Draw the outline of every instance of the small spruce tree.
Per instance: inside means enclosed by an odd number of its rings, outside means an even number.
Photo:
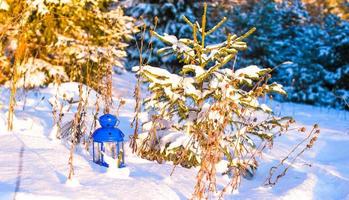
[[[185,167],[200,166],[195,189],[194,197],[201,199],[210,191],[216,191],[215,179],[216,173],[216,165],[224,163],[225,173],[231,174],[232,178],[231,187],[236,188],[239,184],[241,176],[251,174],[257,167],[256,153],[262,151],[262,146],[272,145],[275,134],[288,129],[287,128],[292,121],[288,117],[282,118],[274,116],[271,109],[267,105],[260,103],[260,98],[271,92],[286,94],[279,83],[268,83],[270,69],[261,69],[256,66],[251,66],[234,71],[234,65],[230,68],[225,68],[236,56],[238,52],[247,48],[244,39],[254,32],[256,28],[253,28],[241,36],[229,34],[224,42],[212,45],[206,45],[205,41],[206,37],[218,29],[225,22],[225,18],[215,26],[208,29],[206,18],[207,5],[205,3],[201,25],[197,22],[192,22],[183,16],[183,20],[191,27],[193,34],[192,39],[186,38],[179,39],[172,35],[160,35],[152,30],[151,34],[168,46],[158,50],[159,55],[174,54],[183,64],[179,75],[170,72],[162,68],[150,66],[138,66],[133,68],[148,85],[149,95],[144,101],[145,108],[149,116],[147,121],[143,123],[143,133],[138,135],[136,151],[141,157],[159,162],[166,161],[171,161],[176,165],[180,164]]]

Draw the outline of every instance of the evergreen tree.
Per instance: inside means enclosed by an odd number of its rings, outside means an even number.
[[[137,1],[127,9],[127,14],[137,19],[149,29],[155,29],[160,34],[167,34],[174,35],[178,37],[189,38],[192,34],[190,26],[182,20],[182,16],[187,16],[187,19],[194,20],[197,12],[198,6],[194,1],[186,0],[172,1],[162,0],[156,1]],[[144,44],[148,44],[152,43],[151,47],[148,46],[144,47],[144,52],[142,52],[142,58],[144,59],[144,63],[148,63],[152,65],[158,65],[162,62],[162,66],[173,72],[178,70],[179,63],[175,56],[171,55],[165,55],[161,56],[153,54],[149,54],[150,48],[155,52],[159,49],[163,48],[164,44],[154,39],[153,41],[148,31],[144,35],[140,32],[136,39],[127,50],[128,52],[128,60],[127,67],[130,68],[136,65],[139,61],[140,54],[138,48],[140,45],[135,42],[136,41],[144,40]]]
[[[127,55],[124,50],[127,45],[124,39],[130,39],[132,31],[132,18],[124,16],[122,9],[114,3],[116,2],[108,0],[79,1],[75,0],[53,0],[35,1],[31,0],[27,1],[23,0],[2,0],[0,12],[0,67],[2,75],[0,79],[1,83],[8,81],[8,79],[15,75],[13,69],[16,68],[17,86],[34,87],[39,86],[53,81],[54,79],[80,81],[82,76],[84,82],[87,82],[86,77],[96,75],[98,70],[106,71],[108,66],[123,66],[122,59]],[[97,80],[91,78],[89,86],[96,86]],[[81,73],[77,69],[79,65],[84,66]]]
[[[142,157],[160,162],[167,160],[185,167],[200,166],[196,188],[194,194],[200,199],[206,190],[215,190],[215,167],[217,163],[223,162],[227,173],[233,173],[233,182],[246,172],[253,173],[258,164],[253,154],[258,150],[258,145],[261,141],[272,144],[274,135],[281,130],[286,130],[290,122],[289,118],[280,118],[272,115],[272,111],[267,105],[260,103],[259,99],[269,93],[274,92],[285,94],[282,86],[276,83],[267,84],[270,69],[261,69],[256,66],[251,66],[237,70],[223,67],[233,60],[240,50],[244,50],[248,47],[244,41],[255,29],[253,28],[241,36],[230,33],[224,42],[216,44],[207,45],[205,39],[223,24],[226,18],[215,26],[208,28],[206,18],[206,3],[205,5],[201,25],[197,22],[192,22],[184,16],[183,20],[192,28],[192,39],[182,38],[167,34],[161,35],[156,32],[151,33],[167,46],[158,50],[158,54],[174,54],[182,64],[179,75],[162,68],[146,65],[133,68],[147,83],[150,94],[144,101],[146,111],[149,115],[149,121],[144,123],[143,128],[144,132],[138,136],[138,144],[135,148]],[[264,115],[258,119],[254,112],[261,111]],[[205,185],[205,179],[209,181],[209,186]],[[238,185],[234,183],[234,189]]]
[[[288,95],[287,100],[318,105],[333,106],[344,108],[346,103],[340,98],[349,98],[349,90],[343,83],[349,81],[347,71],[348,61],[347,56],[344,52],[348,51],[349,23],[333,15],[325,15],[322,23],[314,22],[314,17],[308,13],[308,12],[302,3],[295,4],[275,3],[274,0],[262,0],[253,4],[243,5],[238,5],[231,9],[230,15],[235,16],[228,21],[227,29],[240,32],[245,31],[245,27],[256,25],[257,30],[255,37],[247,39],[251,47],[237,59],[237,66],[242,66],[252,64],[256,64],[260,66],[275,68],[272,80],[279,82],[284,85]],[[285,100],[284,96],[280,99],[277,95],[277,100]]]

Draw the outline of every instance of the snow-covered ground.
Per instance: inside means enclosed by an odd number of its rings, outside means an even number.
[[[53,122],[49,98],[53,97],[56,91],[53,87],[28,92],[25,108],[23,112],[23,100],[19,100],[16,112],[15,129],[12,133],[6,131],[6,117],[8,90],[0,88],[1,95],[0,100],[0,199],[90,199],[165,200],[189,199],[193,190],[197,169],[186,169],[178,166],[172,176],[169,176],[173,168],[170,163],[160,164],[141,159],[135,156],[127,148],[126,155],[126,163],[130,173],[129,177],[122,178],[113,176],[104,168],[93,163],[89,154],[79,148],[74,158],[76,184],[66,184],[66,179],[68,172],[68,161],[69,149],[66,144],[53,138],[52,133]],[[273,151],[267,152],[261,159],[261,164],[253,180],[243,180],[239,191],[225,197],[227,199],[322,199],[349,199],[349,112],[289,103],[270,102],[276,113],[294,116],[299,126],[305,126],[309,131],[314,123],[318,123],[321,129],[321,134],[315,146],[299,158],[287,174],[273,187],[262,186],[268,175],[269,169],[284,157],[296,143],[306,136],[295,132],[276,139]],[[134,74],[125,73],[113,76],[114,90],[114,99],[123,98],[127,103],[121,109],[119,118],[121,122],[119,127],[127,135],[131,135],[134,131],[129,127],[133,117],[134,101],[132,96],[135,79]],[[77,94],[77,84],[71,83],[63,85],[69,90]],[[226,177],[219,176],[220,188],[226,183]]]

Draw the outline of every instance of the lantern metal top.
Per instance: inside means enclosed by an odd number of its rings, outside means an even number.
[[[109,114],[105,114],[99,117],[99,121],[100,125],[104,128],[109,127],[114,127],[116,124],[118,120],[116,117],[116,116]]]
[[[121,130],[115,127],[116,124],[118,120],[114,115],[108,114],[104,114],[106,115],[102,115],[99,119],[99,122],[101,126],[101,128],[99,128],[94,132],[92,137],[94,142],[123,142],[124,140],[124,135]]]

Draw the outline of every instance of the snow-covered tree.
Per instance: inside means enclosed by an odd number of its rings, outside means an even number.
[[[206,14],[206,3],[201,24],[191,21],[183,16],[183,20],[192,28],[192,39],[186,38],[178,38],[172,35],[161,35],[156,32],[151,33],[167,46],[158,50],[159,55],[173,54],[183,63],[179,74],[172,73],[165,69],[147,65],[134,67],[134,71],[148,84],[149,96],[144,100],[145,110],[149,115],[143,126],[143,132],[138,137],[136,151],[142,157],[160,162],[165,161],[172,161],[175,165],[179,164],[185,167],[200,166],[195,194],[200,200],[207,191],[215,191],[215,182],[216,166],[219,162],[225,168],[225,172],[233,174],[232,182],[233,188],[237,187],[241,174],[252,173],[258,164],[254,154],[261,151],[260,147],[263,142],[271,144],[276,133],[287,129],[288,124],[293,121],[288,118],[280,118],[273,115],[271,109],[265,104],[260,101],[261,97],[273,92],[286,94],[279,83],[267,83],[270,76],[271,69],[261,69],[254,65],[236,70],[230,61],[234,60],[239,51],[247,49],[247,44],[243,41],[256,30],[253,28],[241,36],[230,33],[222,43],[207,45],[205,39],[223,24],[226,18],[213,27],[207,27]]]
[[[348,49],[349,25],[348,21],[342,20],[334,15],[324,15],[320,23],[313,19],[321,17],[310,15],[305,6],[299,1],[288,1],[293,3],[277,3],[273,0],[268,0],[256,1],[254,3],[243,5],[237,5],[230,9],[229,14],[233,16],[227,23],[226,29],[241,32],[245,31],[247,27],[255,25],[258,30],[253,38],[247,39],[251,47],[237,59],[237,65],[241,66],[253,64],[266,67],[275,68],[272,80],[280,83],[285,86],[285,90],[289,94],[287,98],[278,98],[278,100],[288,100],[312,104],[330,106],[345,107],[345,102],[340,99],[349,97],[349,90],[343,83],[349,81],[347,68],[348,64],[347,53]]]
[[[81,75],[86,83],[86,76],[94,76],[98,70],[106,70],[107,66],[123,66],[122,59],[127,55],[124,50],[127,45],[124,40],[130,38],[133,29],[132,18],[125,16],[122,9],[117,5],[117,1],[103,0],[82,1],[72,0],[42,0],[16,1],[2,0],[0,10],[0,67],[2,75],[4,75],[2,82],[7,81],[14,73],[13,68],[16,67],[16,72],[18,77],[17,86],[34,87],[40,86],[53,81],[55,78],[63,81],[68,80],[81,81]],[[81,73],[76,70],[80,64],[85,67]],[[94,86],[97,80],[91,79],[89,85]]]
[[[196,15],[195,13],[198,9],[198,5],[194,1],[188,0],[171,1],[165,0],[140,0],[138,1],[134,1],[134,4],[127,9],[127,14],[139,20],[140,23],[144,23],[148,29],[155,29],[160,35],[165,33],[181,37],[190,37],[192,34],[190,26],[182,20],[182,16],[186,16],[189,20],[194,20]],[[171,55],[161,56],[154,54],[149,54],[150,48],[151,47],[145,46],[142,53],[142,58],[144,62],[153,65],[164,64],[161,66],[173,71],[177,71],[178,66],[180,65],[176,57]],[[128,60],[127,67],[130,68],[136,65],[139,61],[140,56],[138,47],[136,42],[132,42],[127,50],[128,52]],[[164,47],[164,44],[156,40],[152,39],[150,34],[147,31],[145,34],[139,33],[136,41],[139,41],[141,37],[145,44],[152,43],[152,48],[155,52],[159,49]]]

